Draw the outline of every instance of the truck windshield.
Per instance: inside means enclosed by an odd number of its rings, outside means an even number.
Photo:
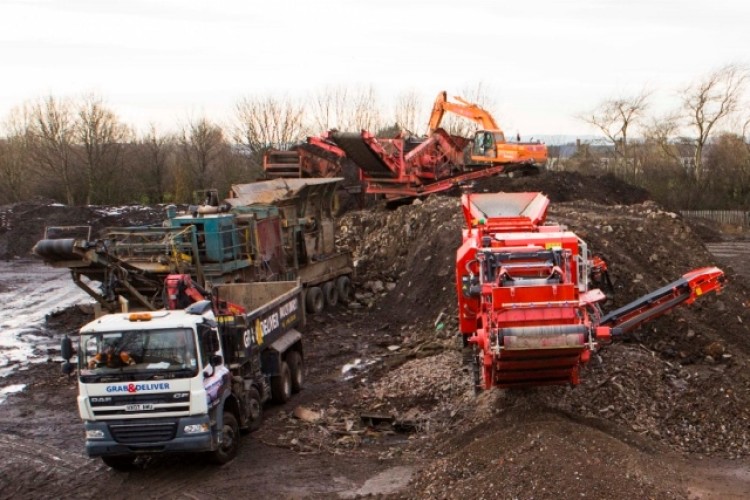
[[[93,334],[83,334],[80,340],[79,365],[81,376],[107,376],[121,374],[132,375],[157,372],[163,375],[173,372],[181,372],[181,376],[187,375],[186,371],[192,375],[197,373],[198,365],[193,332],[189,329],[166,329],[160,330],[125,331],[119,332],[100,332]]]

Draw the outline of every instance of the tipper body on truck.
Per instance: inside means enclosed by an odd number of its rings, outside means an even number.
[[[306,291],[308,311],[315,313],[350,297],[353,267],[350,254],[335,247],[334,195],[341,178],[321,179],[285,179],[234,185],[228,198],[220,203],[216,195],[207,196],[206,202],[178,213],[175,207],[168,208],[166,220],[160,226],[107,228],[98,239],[49,238],[49,227],[44,239],[35,244],[34,252],[52,266],[69,268],[76,284],[111,312],[122,309],[118,301],[125,298],[132,309],[159,309],[165,305],[164,279],[171,274],[189,274],[198,286],[207,289],[222,283],[291,280],[299,278]]]
[[[252,431],[260,425],[263,404],[270,399],[283,403],[303,386],[302,336],[297,327],[304,323],[303,290],[298,281],[218,285],[213,291],[213,301],[199,301],[183,310],[164,310],[103,315],[81,328],[77,347],[78,407],[85,426],[87,455],[102,458],[107,465],[120,469],[130,468],[139,456],[158,453],[205,452],[216,462],[225,463],[233,459],[238,449],[241,431]],[[215,304],[229,301],[241,305],[248,312],[240,314],[222,314]],[[63,358],[70,359],[73,355],[71,338],[63,339]],[[66,362],[66,371],[72,372],[75,367]]]
[[[542,193],[478,193],[463,195],[462,202],[467,227],[463,230],[463,243],[457,252],[456,271],[460,333],[473,361],[475,385],[478,389],[521,387],[555,384],[579,384],[579,367],[589,360],[591,353],[625,333],[681,304],[689,304],[708,292],[721,290],[724,285],[724,273],[714,266],[692,270],[679,279],[606,315],[601,308],[607,295],[591,284],[608,282],[602,276],[604,266],[600,258],[591,255],[585,242],[562,226],[545,223],[549,200]]]

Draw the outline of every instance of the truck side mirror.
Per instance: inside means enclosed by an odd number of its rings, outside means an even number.
[[[223,359],[221,355],[212,354],[209,358],[209,364],[204,368],[203,373],[203,378],[208,378],[212,376],[215,372],[215,367],[219,366],[223,363]]]
[[[67,361],[73,356],[73,352],[72,343],[71,339],[66,335],[61,342],[61,355],[63,359]]]
[[[67,361],[62,364],[62,370],[63,374],[68,375],[72,374],[73,373],[75,369],[75,365]]]

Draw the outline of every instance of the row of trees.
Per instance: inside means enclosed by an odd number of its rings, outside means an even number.
[[[154,127],[138,137],[130,127],[119,120],[115,113],[98,97],[89,95],[77,100],[48,97],[27,104],[13,111],[5,124],[6,135],[0,142],[0,203],[20,201],[35,196],[51,198],[71,205],[135,202],[158,202],[187,199],[192,191],[212,176],[221,181],[244,167],[232,153],[221,129],[204,118],[190,122],[177,134],[160,134]]]
[[[734,64],[719,68],[681,89],[679,108],[660,116],[649,115],[654,93],[648,89],[634,95],[617,97],[603,101],[592,111],[579,117],[602,133],[611,147],[598,155],[591,154],[592,148],[581,150],[567,166],[585,170],[609,170],[631,182],[646,187],[660,201],[673,209],[722,208],[748,209],[750,205],[750,145],[747,140],[750,124],[748,104],[745,100],[749,75],[747,68]]]
[[[0,145],[0,203],[14,202],[36,196],[48,197],[70,204],[110,204],[136,201],[147,203],[191,201],[194,190],[216,187],[224,194],[232,183],[251,181],[261,176],[261,153],[267,149],[301,141],[307,136],[335,128],[343,130],[378,130],[401,128],[420,133],[426,126],[423,104],[413,91],[399,97],[390,117],[383,116],[374,88],[339,88],[324,89],[305,102],[292,99],[265,96],[241,99],[236,104],[232,123],[221,125],[203,117],[189,119],[175,132],[161,132],[153,126],[141,134],[121,121],[113,110],[97,95],[86,95],[78,99],[49,96],[17,107],[4,122]]]
[[[20,105],[5,120],[0,142],[0,204],[41,196],[73,204],[110,204],[136,201],[146,203],[191,201],[193,191],[212,186],[225,193],[232,183],[248,182],[261,176],[261,156],[265,149],[292,143],[333,128],[350,131],[364,129],[390,135],[401,130],[417,134],[425,130],[429,106],[413,90],[397,97],[389,113],[385,114],[373,87],[323,89],[305,101],[265,96],[244,98],[237,102],[231,123],[221,125],[203,117],[189,119],[175,132],[158,131],[154,126],[140,133],[121,121],[100,96],[88,95],[75,99],[50,96]],[[750,150],[746,139],[750,119],[742,120],[743,100],[749,75],[744,67],[728,64],[683,88],[680,108],[664,116],[648,116],[655,93],[645,90],[635,95],[607,99],[579,118],[601,132],[609,147],[604,153],[592,154],[592,148],[581,148],[573,157],[557,163],[557,167],[585,170],[608,170],[633,183],[646,186],[658,199],[672,208],[745,208],[750,201]],[[494,107],[486,87],[480,84],[462,91],[460,95],[489,109]],[[474,125],[464,119],[448,118],[442,124],[453,133],[469,135]]]

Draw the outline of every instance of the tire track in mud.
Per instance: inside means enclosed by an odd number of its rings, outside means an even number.
[[[118,496],[130,498],[141,496],[151,498],[216,498],[204,489],[209,485],[218,483],[215,477],[219,470],[207,465],[201,457],[161,457],[143,462],[141,467],[129,472],[118,472],[110,469],[98,460],[91,460],[83,455],[46,445],[35,440],[7,433],[0,434],[0,449],[7,450],[0,459],[0,498],[24,498],[32,496],[43,498],[97,498],[101,496],[101,489],[92,485],[106,484],[108,491],[116,492]]]
[[[219,498],[205,490],[218,483],[216,476],[220,473],[220,469],[206,463],[205,457],[189,455],[187,456],[171,456],[157,457],[146,461],[142,468],[126,473],[111,471],[110,473],[127,479],[119,490],[127,497],[139,497],[174,499],[194,499]]]
[[[55,497],[81,497],[79,487],[96,481],[97,470],[90,467],[90,463],[81,455],[43,444],[38,441],[4,432],[0,436],[0,449],[5,451],[0,456],[0,498],[28,497],[32,494],[44,496],[54,493]]]

